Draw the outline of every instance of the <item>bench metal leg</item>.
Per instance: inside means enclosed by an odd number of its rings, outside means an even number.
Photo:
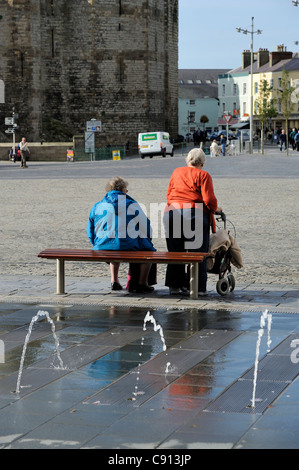
[[[64,260],[62,259],[57,259],[57,287],[56,294],[64,294],[65,292],[65,277]]]
[[[198,262],[194,263],[191,263],[190,266],[190,298],[193,299],[198,299]]]

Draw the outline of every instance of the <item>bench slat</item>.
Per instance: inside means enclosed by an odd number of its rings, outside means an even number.
[[[50,259],[59,259],[77,261],[100,261],[107,262],[111,261],[118,262],[133,262],[140,263],[144,262],[163,263],[184,263],[201,262],[209,253],[189,252],[166,252],[138,251],[134,252],[130,251],[123,251],[103,250],[103,251],[88,249],[47,249],[38,254],[38,257]]]

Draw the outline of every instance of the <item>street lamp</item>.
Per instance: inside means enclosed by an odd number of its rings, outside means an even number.
[[[235,28],[238,33],[242,32],[244,34],[251,34],[251,43],[250,47],[251,55],[251,61],[250,72],[251,76],[250,87],[250,153],[253,153],[253,35],[256,34],[262,34],[262,31],[258,29],[258,30],[254,31],[254,17],[252,17],[252,19],[251,30],[245,29],[239,27]],[[299,3],[299,0],[295,0],[298,1]]]

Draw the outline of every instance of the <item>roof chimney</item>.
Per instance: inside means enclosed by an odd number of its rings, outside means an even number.
[[[258,51],[257,55],[257,59],[258,65],[257,63],[258,68],[262,67],[264,65],[269,62],[269,51],[266,49],[261,49],[261,47]]]
[[[274,66],[274,65],[282,60],[291,59],[293,55],[292,52],[287,52],[286,49],[283,44],[277,46],[277,51],[275,52],[271,52],[270,55],[270,67]]]
[[[250,65],[251,63],[251,52],[247,50],[244,50],[242,54],[242,68],[244,69]]]

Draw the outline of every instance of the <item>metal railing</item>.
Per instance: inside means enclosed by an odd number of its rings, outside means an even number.
[[[120,159],[124,159],[126,156],[126,146],[109,146],[104,148],[95,148],[95,153],[86,153],[84,148],[74,148],[74,161],[94,161]]]

